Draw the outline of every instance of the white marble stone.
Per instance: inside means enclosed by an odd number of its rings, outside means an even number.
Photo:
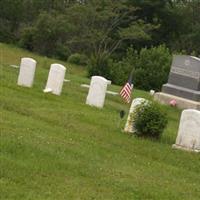
[[[189,150],[197,152],[200,152],[200,111],[192,109],[188,109],[183,111],[181,117],[179,127],[178,134],[175,145],[173,145],[174,148],[178,148],[182,149]]]
[[[132,116],[132,115],[139,104],[140,105],[142,103],[146,103],[144,102],[148,103],[148,100],[147,100],[143,98],[135,98],[137,99],[133,99],[133,101],[132,101],[128,116],[127,121],[125,125],[124,131],[129,133],[133,133],[135,132],[134,127],[134,120]]]
[[[81,84],[81,87],[86,88],[90,88],[90,85],[86,84]]]
[[[71,80],[65,79],[64,78],[64,82],[71,82]]]
[[[155,90],[150,90],[150,95],[153,96],[154,96],[155,92]]]
[[[63,65],[57,64],[52,64],[50,69],[47,82],[46,86],[44,90],[44,92],[50,92],[56,95],[60,95],[62,91],[62,88],[65,76],[66,69]]]
[[[119,93],[112,91],[107,90],[106,93],[111,95],[115,96],[119,95]],[[90,85],[85,84],[81,84],[81,87],[88,88],[90,88]],[[111,84],[111,82],[108,82],[108,84]]]
[[[9,65],[14,68],[19,68],[21,66],[15,65]]]
[[[103,77],[99,76],[93,76],[91,80],[90,86],[88,94],[86,101],[86,104],[100,108],[103,108],[105,99],[105,97],[107,89],[107,85],[111,84],[111,81],[108,80]]]
[[[19,73],[18,80],[17,84],[21,86],[30,87],[32,87],[34,80],[36,66],[37,62],[33,59],[31,58],[22,58],[21,60],[20,69]]]
[[[119,95],[119,93],[113,91],[109,91],[109,90],[105,93],[115,96]]]

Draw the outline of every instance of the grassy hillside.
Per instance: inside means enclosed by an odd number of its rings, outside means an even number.
[[[39,56],[11,46],[0,44],[0,128],[1,132],[0,145],[0,196],[1,200],[10,199],[20,200],[25,199],[49,200],[84,199],[110,200],[114,199],[123,200],[127,199],[156,200],[174,199],[179,200],[200,200],[200,155],[183,151],[173,150],[170,146],[175,142],[180,114],[179,110],[165,106],[169,119],[169,123],[160,141],[154,141],[132,137],[121,132],[126,119],[119,124],[119,112],[122,108],[128,112],[129,107],[121,102],[121,98],[107,95],[104,109],[99,109],[85,105],[87,89],[79,87],[81,83],[90,83],[83,68]],[[72,81],[64,84],[62,95],[58,96],[43,93],[48,74],[50,64],[57,62],[63,64],[68,68],[66,78]],[[11,64],[19,65],[20,58],[25,56],[35,58],[38,62],[34,85],[32,89],[20,87],[16,85],[18,70],[9,66]],[[132,96],[150,98],[146,92],[135,90]],[[120,87],[111,85],[110,90],[119,91]]]

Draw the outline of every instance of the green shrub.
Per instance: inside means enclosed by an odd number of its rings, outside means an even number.
[[[21,29],[21,35],[19,43],[20,46],[29,50],[31,50],[43,55],[50,57],[55,57],[66,61],[70,53],[68,45],[66,43],[67,34],[69,30],[68,29],[68,25],[66,21],[63,17],[63,16],[55,13],[41,12],[34,24],[30,27],[26,27]]]
[[[80,65],[87,65],[88,61],[88,57],[87,56],[83,54],[76,53],[71,55],[70,55],[68,59],[68,62],[73,64]]]
[[[109,67],[111,60],[97,57],[93,56],[92,56],[89,61],[87,68],[88,68],[88,75],[89,77],[92,76],[96,75],[105,77],[106,78],[110,79],[110,69]]]
[[[36,28],[31,27],[27,27],[21,30],[21,38],[19,42],[19,46],[23,48],[25,48],[31,51],[32,51],[34,47],[33,48],[34,35],[36,30],[34,29]]]
[[[129,48],[125,57],[122,61],[118,62],[114,62],[110,60],[101,62],[96,61],[95,63],[93,60],[89,70],[90,74],[94,75],[95,74],[102,75],[110,79],[114,83],[120,85],[124,84],[127,80],[132,70],[133,70],[133,82],[135,87],[139,89],[148,90],[155,89],[153,90],[159,91],[163,84],[167,82],[168,76],[170,69],[172,57],[169,51],[166,47],[161,45],[157,47],[153,47],[149,49],[145,48],[141,49],[139,53],[132,48]]]
[[[9,42],[7,43],[15,42],[16,38],[15,34],[11,29],[11,23],[10,25],[9,21],[5,20],[2,20],[0,17],[0,42]]]
[[[109,63],[110,73],[110,81],[111,79],[113,83],[119,85],[123,85],[128,79],[129,75],[131,71],[132,70],[131,65],[127,65],[125,62],[121,61],[117,63],[113,62],[111,62]]]
[[[89,62],[88,67],[88,75],[90,76],[97,75],[102,76],[110,80],[112,80],[112,83],[119,85],[123,85],[128,79],[129,76],[132,69],[132,66],[128,63],[123,60],[118,62],[113,61],[111,58],[104,58],[100,56],[98,57],[92,56]]]
[[[58,43],[57,45],[56,43],[55,52],[55,57],[64,61],[66,61],[70,54],[70,51],[67,45],[62,44]]]
[[[172,58],[168,49],[164,46],[160,46],[156,47],[153,47],[149,49],[145,48],[140,51],[138,59],[136,59],[135,68],[134,75],[133,73],[134,78],[135,86],[140,89],[147,90],[153,89],[159,91],[164,83],[166,83],[168,79],[168,76],[170,69]]]
[[[158,104],[153,102],[148,102],[150,103],[143,103],[138,106],[137,107],[133,115],[134,115],[134,127],[136,130],[136,134],[140,136],[144,136],[156,138],[159,138],[163,132],[167,124],[167,119],[166,115],[162,110]]]
[[[153,89],[157,91],[161,89],[162,85],[167,82],[168,76],[170,69],[172,58],[168,48],[167,48],[163,45],[157,47],[153,47],[149,49],[145,48],[141,49],[139,53],[132,48],[128,48],[126,56],[123,60],[124,66],[126,66],[123,71],[127,71],[126,74],[127,78],[133,68],[134,70],[133,77],[134,85],[139,89],[148,90]],[[129,71],[125,70],[129,68]]]
[[[172,58],[168,48],[163,45],[157,47],[153,47],[149,49],[145,48],[141,49],[139,53],[132,48],[129,48],[125,57],[121,62],[115,62],[110,59],[104,59],[96,57],[91,58],[88,67],[89,76],[96,75],[100,75],[112,80],[113,83],[120,85],[124,84],[127,80],[132,70],[133,70],[133,83],[138,89],[149,90],[153,89],[157,91],[161,89],[162,85],[167,82],[171,64]]]

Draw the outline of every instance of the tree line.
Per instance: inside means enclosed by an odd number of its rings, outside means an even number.
[[[171,53],[182,53],[199,56],[200,54],[200,0],[191,0],[189,1],[183,0],[106,0],[11,0],[0,0],[0,42],[13,43],[29,50],[51,57],[55,57],[64,60],[75,54],[80,56],[83,56],[89,60],[88,67],[90,75],[95,74],[104,75],[112,79],[112,73],[113,69],[109,68],[110,65],[115,66],[114,72],[119,68],[122,72],[126,71],[119,63],[126,59],[132,49],[139,54],[142,49],[149,49],[165,45],[164,46]],[[115,80],[116,83],[122,83]],[[129,70],[127,70],[126,76]]]

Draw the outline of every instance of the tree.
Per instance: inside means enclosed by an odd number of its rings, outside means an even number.
[[[91,0],[93,1],[88,1],[83,4],[76,4],[66,9],[67,17],[72,28],[67,43],[71,50],[77,52],[82,52],[86,53],[92,57],[92,70],[90,71],[90,75],[97,74],[107,76],[109,73],[107,69],[108,62],[108,58],[112,57],[113,53],[122,45],[128,41],[129,45],[133,42],[151,40],[151,31],[156,27],[143,21],[133,17],[134,10],[136,11],[135,7],[127,5],[126,1],[121,1],[117,2],[112,0],[106,1],[99,1]],[[124,51],[125,54],[125,48]]]

